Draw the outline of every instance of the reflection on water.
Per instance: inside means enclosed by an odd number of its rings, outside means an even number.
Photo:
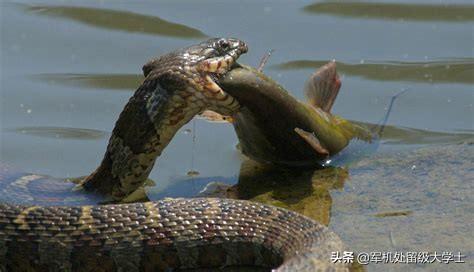
[[[356,64],[337,62],[337,70],[343,74],[358,76],[373,80],[386,81],[400,81],[432,83],[451,83],[474,84],[474,59],[461,59],[459,60],[433,61],[421,62],[399,62],[395,61],[379,62],[372,62],[368,61]],[[297,60],[283,63],[276,66],[277,69],[285,70],[304,69],[315,69],[327,63],[327,61]]]
[[[302,8],[305,12],[317,14],[325,14],[348,17],[366,18],[373,19],[419,21],[439,21],[452,22],[474,21],[474,5],[439,4],[424,4],[402,3],[359,2],[343,2],[336,1],[332,2],[325,2],[312,4]]]
[[[21,127],[10,129],[6,129],[6,131],[14,132],[27,135],[31,135],[41,137],[52,138],[65,139],[88,140],[101,139],[108,135],[108,132],[93,129],[77,128],[62,127],[42,126],[32,126],[30,127]]]
[[[245,158],[241,165],[239,177],[218,177],[187,179],[177,181],[163,191],[157,192],[152,189],[147,194],[153,199],[167,197],[194,197],[198,195],[209,197],[221,197],[251,200],[293,210],[315,219],[324,224],[328,225],[330,220],[332,199],[330,193],[331,189],[342,189],[349,172],[343,168],[329,167],[324,169],[288,168],[261,163]]]
[[[310,169],[290,169],[286,168],[260,164],[250,160],[247,160],[242,163],[238,182],[231,192],[235,198],[252,200],[293,210],[310,217],[324,224],[329,225],[331,214],[332,201],[330,190],[339,189],[343,189],[345,180],[348,178],[348,169],[332,167],[318,170]]]
[[[75,183],[62,179],[54,178],[47,176],[25,173],[0,162],[0,203],[5,203],[23,205],[54,206],[60,205],[65,206],[95,205],[104,201],[104,197],[90,193],[85,194],[83,191],[75,190]]]
[[[182,176],[180,177],[175,177],[172,183],[167,187],[163,190],[156,190],[151,188],[146,192],[150,199],[160,199],[168,197],[195,197],[200,195],[200,194],[206,186],[214,184],[218,184],[226,188],[237,182],[238,178],[237,176],[226,177],[222,176],[200,177],[194,177]],[[216,191],[212,191],[213,195],[215,196]]]
[[[207,36],[200,31],[191,27],[167,21],[155,16],[146,15],[125,11],[121,11],[109,9],[105,9],[82,7],[60,6],[21,6],[26,10],[35,14],[44,15],[68,19],[101,28],[123,31],[165,36],[184,38],[203,38]]]

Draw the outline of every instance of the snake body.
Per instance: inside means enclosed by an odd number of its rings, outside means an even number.
[[[51,202],[53,206],[33,204],[18,204],[15,197],[37,183],[36,189],[31,190],[31,203],[46,203],[53,198],[41,190],[64,190],[70,193],[71,185],[54,186],[50,179],[34,175],[16,175],[0,164],[0,186],[3,202],[0,206],[0,271],[168,271],[192,269],[224,269],[234,266],[278,267],[277,271],[346,271],[347,267],[343,264],[335,264],[330,261],[331,252],[344,250],[339,238],[322,225],[306,217],[287,210],[246,201],[206,198],[165,200],[152,202],[125,204],[87,205],[90,201],[65,202],[61,204]],[[208,41],[170,53],[147,63],[143,68],[145,79],[123,110],[110,138],[106,153],[99,167],[82,182],[81,186],[90,196],[97,195],[107,196],[108,200],[119,201],[142,185],[153,166],[154,162],[179,128],[204,109],[210,109],[226,115],[235,113],[241,107],[234,98],[225,93],[214,80],[229,71],[235,60],[248,49],[245,44],[237,39],[208,39]],[[76,190],[73,194],[85,194]]]

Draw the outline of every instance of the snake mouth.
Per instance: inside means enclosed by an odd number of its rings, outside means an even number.
[[[226,75],[228,73],[235,69],[242,68],[244,67],[240,64],[236,62],[233,62],[232,64],[225,73],[210,73],[210,76],[215,83],[225,92],[225,90],[221,84],[220,82]]]
[[[231,71],[238,68],[242,68],[243,66],[240,64],[236,62],[233,62],[228,68],[225,72],[221,73],[217,73],[213,72],[209,73],[209,74],[214,81],[215,83],[219,85],[219,81],[224,77]]]
[[[236,52],[231,52],[226,55],[208,59],[201,61],[198,65],[198,69],[201,73],[218,75],[223,75],[230,71],[230,70],[234,68],[236,61],[241,54],[242,53]]]
[[[204,95],[219,101],[218,103],[224,105],[233,105],[238,103],[225,92],[221,88],[218,83],[220,79],[235,67],[236,61],[240,56],[248,51],[247,45],[242,41],[235,39],[219,39],[214,44],[214,53],[219,53],[216,55],[212,55],[198,63],[196,69],[201,75],[204,80],[203,84],[204,88]],[[212,49],[208,49],[212,51]]]

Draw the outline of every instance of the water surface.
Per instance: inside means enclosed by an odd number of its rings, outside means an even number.
[[[351,249],[358,251],[434,251],[461,251],[470,258],[470,265],[452,265],[392,266],[393,271],[419,270],[428,271],[444,270],[471,271],[474,252],[472,221],[474,214],[472,181],[474,177],[472,166],[465,163],[473,158],[474,102],[473,4],[469,1],[435,1],[418,0],[384,2],[298,1],[249,1],[229,3],[218,1],[147,1],[131,2],[77,1],[73,3],[58,1],[1,1],[0,159],[25,171],[59,177],[75,177],[89,174],[101,160],[111,131],[119,113],[142,79],[141,66],[150,58],[200,41],[209,36],[232,36],[245,40],[251,49],[240,61],[255,66],[269,49],[275,49],[264,71],[303,101],[303,83],[315,69],[335,58],[344,84],[332,112],[352,120],[375,124],[382,118],[391,96],[402,90],[409,89],[396,102],[380,148],[376,155],[343,167],[316,172],[281,173],[274,175],[271,169],[251,168],[236,148],[237,139],[230,124],[212,124],[198,118],[181,129],[158,161],[151,175],[156,185],[147,189],[150,198],[196,195],[208,182],[239,183],[242,198],[248,198],[294,209],[327,224],[339,234]],[[385,266],[371,265],[369,271],[387,271]],[[189,171],[198,171],[198,176],[188,176]]]

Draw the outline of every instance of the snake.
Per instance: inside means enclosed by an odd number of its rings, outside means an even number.
[[[145,182],[157,158],[181,127],[202,111],[211,110],[224,115],[233,115],[241,109],[240,103],[219,86],[218,80],[232,69],[240,55],[248,51],[247,43],[235,38],[213,38],[203,42],[171,52],[149,61],[143,67],[144,80],[121,112],[108,143],[104,157],[97,169],[76,185],[44,176],[17,172],[5,164],[0,164],[0,271],[185,271],[193,269],[200,271],[218,270],[225,271],[234,267],[254,267],[278,271],[347,271],[347,264],[331,262],[331,253],[345,249],[341,239],[324,225],[297,213],[277,207],[241,200],[210,198],[181,198],[132,203],[119,203]]]

